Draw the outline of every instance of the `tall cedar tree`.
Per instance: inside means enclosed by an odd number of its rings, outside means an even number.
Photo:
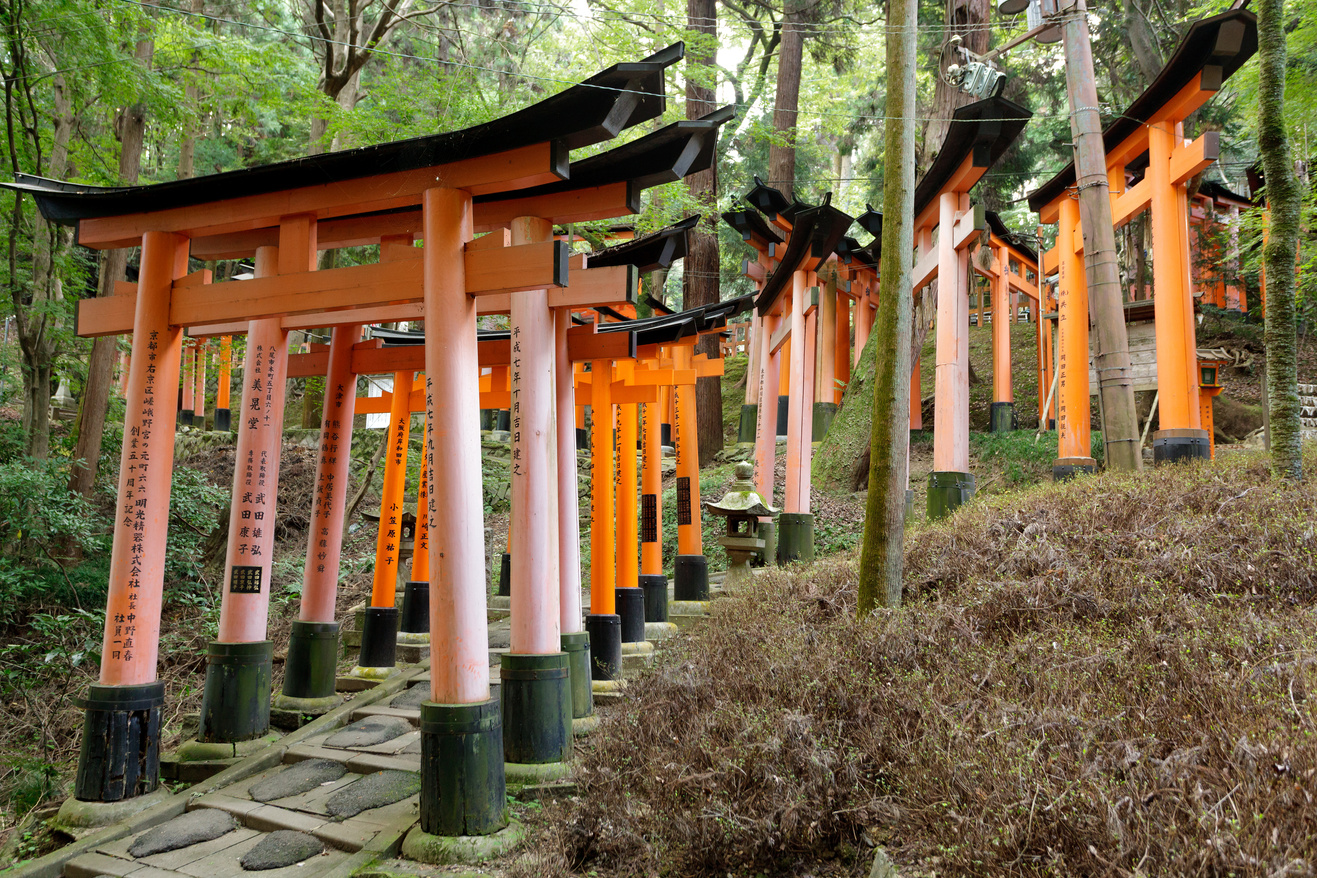
[[[1286,479],[1302,479],[1300,412],[1297,383],[1296,330],[1296,259],[1302,196],[1293,168],[1286,127],[1285,106],[1286,47],[1284,25],[1284,0],[1261,0],[1257,3],[1259,72],[1258,91],[1258,143],[1266,182],[1267,200],[1270,212],[1268,238],[1263,253],[1266,287],[1265,329],[1268,403],[1270,413],[1273,469]]]
[[[790,198],[794,196],[795,150],[797,117],[803,58],[803,41],[805,22],[803,10],[806,0],[788,0],[779,26],[780,40],[778,55],[778,75],[773,120],[774,140],[769,149],[769,185],[778,189]]]
[[[902,594],[905,493],[908,471],[906,448],[909,436],[911,361],[909,340],[912,324],[911,263],[915,177],[915,97],[918,0],[890,0],[886,30],[887,99],[885,129],[882,252],[888,254],[882,274],[874,334],[879,360],[875,375],[866,519],[861,549],[858,612],[863,617],[879,605],[898,607]]]
[[[717,206],[717,165],[715,160],[707,170],[687,177],[688,190],[703,219],[690,235],[683,275],[683,302],[686,309],[720,302],[720,257],[716,227],[719,217]],[[697,119],[715,109],[713,88],[706,84],[715,65],[717,12],[716,0],[687,0],[688,29],[709,36],[687,55],[686,110],[688,119]],[[706,465],[723,447],[722,394],[720,377],[698,378],[696,386],[697,432],[700,465]],[[707,335],[697,344],[696,351],[714,358],[720,356],[717,336]]]

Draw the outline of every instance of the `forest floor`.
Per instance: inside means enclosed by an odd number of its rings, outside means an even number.
[[[94,588],[79,590],[77,574],[70,568],[72,598],[64,591],[40,591],[0,613],[0,724],[7,730],[0,744],[0,855],[33,856],[45,842],[40,832],[14,832],[26,820],[47,816],[70,786],[82,716],[69,697],[84,691],[95,675],[94,653],[99,648],[104,594]],[[164,743],[168,748],[194,734],[204,670],[204,648],[216,629],[223,543],[217,523],[227,522],[227,508],[218,505],[206,521],[187,525],[196,531],[197,554],[185,573],[167,583],[160,672],[168,687]],[[1070,494],[1049,485],[1056,435],[1025,430],[999,436],[985,433],[991,389],[990,329],[973,328],[971,332],[971,358],[979,380],[971,386],[972,462],[981,496],[1008,495],[989,500],[955,519],[977,522],[981,509],[1003,509],[1002,504],[1017,504],[1016,518],[1023,520],[1040,508]],[[772,586],[742,611],[740,597],[718,613],[747,623],[771,604],[774,612],[798,619],[814,605],[827,616],[845,617],[854,577],[854,552],[863,529],[863,494],[832,496],[816,491],[813,500],[816,517],[816,546],[820,558],[835,555],[837,560],[820,563],[810,575],[773,573],[760,580]],[[278,648],[286,642],[288,629],[297,614],[315,462],[314,432],[290,430],[283,453],[270,620],[270,633]],[[344,541],[338,606],[339,616],[370,595],[376,531],[361,514],[378,508],[380,469],[372,465],[379,440],[372,431],[358,431],[354,442],[352,483],[362,494]],[[828,829],[828,819],[809,829],[815,817],[805,820],[807,842],[793,839],[801,805],[785,804],[775,820],[787,822],[769,833],[780,840],[765,847],[761,838],[747,864],[769,851],[777,851],[775,862],[799,849],[804,863],[826,848],[835,857],[848,848],[862,852],[865,838],[882,841],[871,826],[858,836],[853,829]],[[192,430],[179,435],[178,469],[196,480],[226,490],[232,479],[233,455],[232,441]],[[765,772],[774,764],[785,795],[798,782],[804,783],[815,762],[797,763],[785,738],[809,735],[776,717],[773,731],[756,718],[747,745],[770,748],[758,757]],[[491,557],[496,561],[507,526],[506,460],[496,443],[486,443],[486,519]],[[1234,437],[1249,433],[1254,415],[1260,420],[1260,387],[1255,366],[1224,370],[1226,408],[1237,407]],[[1016,393],[1022,426],[1037,409],[1033,325],[1012,327]],[[944,526],[929,527],[920,522],[910,537],[912,570],[927,564],[929,553],[941,558],[952,547],[971,539]],[[1262,357],[1257,328],[1222,321],[1199,328],[1202,346],[1232,346]],[[916,509],[922,519],[922,485],[931,466],[931,431],[912,436],[912,485],[916,490]],[[719,498],[732,480],[735,453],[728,453],[700,472],[702,497]],[[733,442],[742,391],[736,386],[745,366],[743,357],[729,360],[724,396],[726,424]],[[608,863],[615,841],[578,841],[558,847],[570,861]],[[1305,336],[1301,345],[1300,380],[1317,382],[1317,342]],[[716,542],[719,522],[705,519],[705,545],[712,570],[723,569],[726,560]],[[774,825],[764,813],[744,819],[733,809],[718,823],[732,840],[747,819],[761,827]],[[800,674],[785,646],[763,653],[769,667],[782,660],[781,673]],[[1254,462],[1242,467],[1260,497],[1273,495]],[[675,491],[670,473],[665,482],[665,520],[674,521]],[[939,686],[949,686],[951,670],[940,663],[925,669]],[[682,780],[680,790],[721,789],[722,780],[697,779],[691,788]],[[766,629],[747,638],[759,649],[777,637]],[[1222,447],[1226,460],[1253,460],[1240,447]],[[696,833],[716,848],[724,837],[705,826]],[[1051,552],[1067,528],[1061,523],[1047,532]],[[740,712],[721,696],[700,704]],[[662,850],[690,851],[676,840],[655,842]],[[707,645],[710,657],[731,646],[715,639]],[[112,503],[111,489],[103,486],[98,502],[108,508]],[[275,688],[281,685],[282,655],[276,651]],[[1072,563],[1068,554],[1057,553],[1058,570]],[[676,663],[689,662],[696,653],[684,649]],[[958,585],[954,594],[987,597]],[[1107,501],[1090,493],[1087,502],[1095,507]],[[420,436],[414,436],[412,454],[419,460]],[[924,586],[916,584],[911,593],[925,600]],[[809,712],[796,705],[797,715],[812,723]],[[931,395],[931,374],[925,374],[925,395]],[[777,485],[783,485],[783,461],[779,459]],[[715,669],[705,668],[698,673],[717,679]],[[584,544],[583,564],[589,564],[588,543]],[[991,541],[972,551],[992,550]],[[670,810],[665,799],[651,804]],[[588,477],[588,465],[582,465],[583,483]],[[801,655],[817,655],[812,646]],[[101,480],[112,485],[112,472]],[[951,605],[937,610],[950,615]],[[671,555],[673,539],[665,541]],[[709,631],[725,629],[721,622]],[[939,617],[938,625],[953,624]],[[976,563],[990,563],[976,555]]]

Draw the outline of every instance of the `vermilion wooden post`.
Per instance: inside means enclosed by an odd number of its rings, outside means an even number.
[[[969,499],[974,489],[974,480],[968,469],[968,313],[967,276],[961,258],[954,246],[953,229],[961,198],[954,192],[943,192],[939,197],[938,249],[934,449],[934,469],[930,476],[927,506],[928,518],[941,518]]]
[[[577,457],[578,433],[584,426],[584,408],[576,406],[575,389],[577,370],[569,357],[567,334],[572,325],[570,308],[555,308],[554,317],[555,370],[555,402],[557,433],[557,491],[561,648],[568,655],[572,695],[573,718],[582,718],[594,714],[591,680],[590,639],[584,628],[581,595],[580,534]]]
[[[837,298],[836,335],[834,346],[834,375],[838,385],[834,387],[832,401],[840,406],[845,388],[849,382],[851,369],[850,330],[850,314],[851,300],[847,296],[839,294]]]
[[[655,403],[645,403],[640,406],[640,428],[642,448],[640,502],[640,568],[639,583],[643,593],[646,623],[668,623],[667,577],[663,575],[662,546],[663,534],[661,448],[659,405]]]
[[[1153,434],[1154,460],[1158,463],[1210,457],[1210,438],[1202,426],[1198,396],[1196,342],[1188,262],[1188,219],[1187,196],[1184,186],[1171,184],[1171,159],[1176,143],[1183,143],[1182,126],[1165,122],[1148,126],[1148,181],[1151,188],[1155,325],[1157,360],[1159,430]]]
[[[779,314],[765,315],[762,323],[765,340],[760,349],[760,361],[758,369],[760,407],[757,422],[755,454],[755,475],[757,492],[771,505],[773,501],[775,476],[779,371],[780,367],[780,351],[772,351],[770,340],[782,321]]]
[[[217,392],[214,422],[215,431],[229,432],[231,424],[230,407],[230,393],[232,358],[232,338],[228,335],[223,335],[220,340],[220,350],[217,377]]]
[[[208,343],[207,339],[200,339],[196,346],[195,381],[193,419],[193,424],[203,429],[205,425],[205,404],[208,349]]]
[[[1078,202],[1068,198],[1061,201],[1058,229],[1059,272],[1058,327],[1058,352],[1057,367],[1060,371],[1057,393],[1058,458],[1053,468],[1054,479],[1065,479],[1082,472],[1094,472],[1096,462],[1090,457],[1089,309],[1086,273],[1078,251],[1082,243]]]
[[[573,713],[568,655],[561,650],[560,610],[561,588],[558,561],[557,428],[554,407],[557,390],[554,375],[556,348],[553,314],[548,305],[548,289],[513,292],[510,297],[511,433],[511,649],[501,662],[504,753],[506,762],[521,764],[563,762],[571,757]],[[510,223],[513,247],[553,240],[552,223],[539,218],[521,216]]]
[[[644,593],[640,586],[640,573],[638,558],[640,548],[637,453],[639,405],[634,403],[617,405],[618,420],[617,439],[618,451],[615,502],[617,528],[616,539],[616,606],[621,622],[621,632],[623,644],[645,641],[645,616]]]
[[[422,465],[418,478],[416,514],[413,542],[412,563],[409,580],[405,584],[402,606],[400,611],[398,643],[429,643],[429,541],[428,518],[425,512],[428,494],[428,481],[426,468]],[[429,423],[427,418],[423,422],[421,447],[425,448],[428,442]]]
[[[119,356],[119,373],[117,385],[117,391],[120,397],[126,397],[129,371],[130,367],[130,354],[126,351],[120,351]]]
[[[809,475],[812,446],[812,347],[809,340],[813,322],[806,316],[811,279],[806,271],[799,270],[793,273],[793,286],[790,305],[789,397],[787,401],[787,450],[783,512],[779,517],[777,530],[778,544],[777,555],[780,563],[799,561],[807,562],[813,560],[813,517],[810,512]]]
[[[994,432],[1005,432],[1014,429],[1014,409],[1011,370],[1011,327],[1013,310],[1010,303],[1010,288],[1009,284],[1010,262],[1009,250],[1003,245],[996,247],[996,257],[999,269],[992,279],[992,309],[993,371],[993,400],[990,412],[990,429]]]
[[[922,392],[921,385],[922,379],[920,359],[915,359],[912,366],[910,401],[910,430],[922,430]]]
[[[705,601],[709,599],[708,566],[702,547],[702,525],[699,477],[699,453],[696,420],[695,383],[674,385],[673,390],[674,419],[672,432],[676,459],[676,503],[678,550],[674,565],[674,599],[681,601]],[[693,348],[690,344],[673,346],[673,365],[676,370],[693,370]]]
[[[186,274],[188,247],[183,236],[149,231],[143,237],[126,396],[126,413],[108,583],[106,618],[98,683],[91,685],[87,698],[75,788],[76,799],[107,803],[151,793],[158,785],[160,733],[164,686],[156,677],[174,442],[174,416],[179,375],[182,331],[168,323],[173,279]]]
[[[404,370],[394,375],[387,436],[382,439],[387,445],[381,497],[374,573],[370,606],[364,611],[360,655],[351,675],[378,679],[396,673],[396,652],[399,612],[395,601],[403,530],[404,498],[411,414],[409,402],[415,373]]]
[[[613,368],[611,360],[598,359],[591,362],[591,451],[592,469],[591,538],[591,612],[586,618],[586,629],[590,635],[593,681],[617,681],[621,679],[621,639],[620,618],[616,612],[614,501],[612,486],[615,462],[612,426],[614,420],[611,387]]]
[[[361,338],[361,326],[343,325],[332,329],[323,403],[315,490],[304,570],[299,619],[292,623],[282,693],[274,699],[274,708],[306,714],[322,714],[343,700],[335,691],[339,625],[336,619],[337,588],[351,456],[352,429],[356,398],[356,375],[352,370],[352,348]]]
[[[754,442],[757,431],[760,383],[759,374],[761,363],[759,351],[762,343],[762,334],[761,330],[763,319],[756,311],[752,311],[751,319],[747,331],[748,336],[746,346],[747,360],[746,373],[745,402],[742,406],[738,428],[737,444]],[[733,351],[735,347],[735,339],[733,339]]]
[[[183,345],[182,362],[182,372],[181,403],[179,418],[180,426],[191,426],[193,422],[195,379],[196,351],[194,339],[186,338]]]
[[[871,330],[874,317],[874,309],[871,304],[870,298],[867,294],[864,298],[857,300],[856,312],[856,335],[854,347],[853,363],[858,364],[862,352],[867,343]]]
[[[278,317],[252,321],[249,325],[238,438],[236,446],[234,484],[218,636],[208,649],[206,681],[198,740],[204,742],[236,742],[259,737],[269,731],[272,642],[266,639],[287,369],[287,334]],[[263,277],[300,273],[315,269],[316,223],[314,217],[298,216],[281,221],[279,247],[259,247],[256,254],[256,276]]]
[[[461,190],[434,188],[423,195],[423,267],[427,417],[430,427],[424,465],[428,468],[431,589],[431,701],[421,705],[422,782],[420,809],[422,831],[444,835],[488,835],[508,824],[500,705],[490,697],[481,461],[479,426],[479,384],[475,302],[466,292],[463,247],[472,237],[471,194]]]
[[[814,362],[815,379],[812,383],[814,389],[813,422],[812,433],[814,441],[822,441],[836,413],[836,360],[839,295],[837,288],[837,273],[835,263],[829,266],[824,284],[819,290],[819,304],[814,314],[818,332],[813,334],[815,351]]]

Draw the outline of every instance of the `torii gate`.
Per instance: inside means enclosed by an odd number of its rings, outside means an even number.
[[[1147,208],[1151,211],[1160,429],[1153,435],[1154,460],[1159,463],[1210,457],[1210,437],[1202,425],[1190,274],[1188,181],[1215,161],[1219,153],[1219,132],[1208,132],[1188,143],[1183,136],[1183,121],[1216,94],[1225,81],[1256,52],[1256,15],[1245,9],[1233,9],[1194,23],[1154,82],[1103,131],[1114,223],[1119,227]],[[1073,163],[1029,196],[1029,204],[1044,224],[1058,223],[1057,245],[1043,257],[1043,275],[1059,272],[1058,354],[1058,459],[1052,471],[1057,479],[1095,469],[1090,453],[1089,313],[1078,205],[1074,195],[1075,172]],[[1117,380],[1099,373],[1097,381]]]
[[[756,179],[756,185],[744,198],[786,237],[780,260],[770,256],[763,261],[773,265],[756,300],[758,364],[753,364],[758,391],[756,446],[756,485],[762,496],[772,498],[783,346],[789,345],[786,484],[783,511],[778,519],[776,541],[779,561],[812,561],[814,552],[813,516],[810,510],[811,465],[814,428],[817,329],[820,316],[817,269],[835,253],[853,219],[830,204],[830,197],[817,206],[789,202],[783,194]],[[834,361],[824,363],[824,376],[833,370]]]
[[[289,325],[336,326],[419,318],[426,322],[427,450],[431,567],[437,578],[431,610],[431,698],[422,708],[422,830],[440,834],[486,834],[506,824],[500,707],[490,700],[485,620],[475,327],[477,297],[497,297],[516,306],[515,291],[563,288],[570,280],[557,244],[534,242],[509,247],[469,246],[477,229],[505,228],[520,216],[567,223],[630,211],[635,184],[625,179],[560,183],[570,172],[566,151],[598,142],[663,112],[662,70],[682,57],[680,44],[638,64],[619,65],[510,117],[465,131],[159,185],[105,190],[22,177],[14,186],[33,193],[47,219],[77,225],[81,244],[101,248],[142,245],[140,281],[110,298],[82,302],[78,321],[85,334],[134,333],[119,500],[124,513],[115,528],[101,678],[89,695],[77,789],[78,797],[98,802],[137,797],[155,788],[163,687],[155,678],[173,438],[173,400],[156,413],[156,391],[177,386],[182,327],[211,326],[222,336],[250,322],[235,484],[252,488],[234,501],[231,531],[273,512]],[[270,643],[264,639],[271,526],[230,546],[220,636],[208,663],[209,693],[268,691]],[[417,232],[426,246],[376,264],[316,272],[316,250]],[[228,287],[209,284],[209,272],[187,275],[188,255],[235,249],[257,255],[257,279]],[[669,180],[674,154],[683,173],[713,149],[691,148],[687,137],[663,140]],[[259,697],[251,708],[211,714],[238,732],[261,726]],[[631,165],[655,151],[642,137],[612,161]]]
[[[1038,268],[1036,253],[1009,231],[995,212],[987,210],[988,242],[991,262],[987,267],[974,262],[975,271],[990,279],[992,302],[993,395],[990,412],[990,431],[1003,432],[1015,429],[1015,416],[1011,369],[1011,327],[1016,321],[1018,299],[1023,296],[1032,300],[1031,317],[1036,321],[1039,313]],[[979,326],[983,325],[985,312],[981,297],[979,311]],[[1040,367],[1042,350],[1040,333],[1039,338]],[[1040,379],[1040,394],[1046,393]]]
[[[1195,288],[1195,296],[1201,296],[1201,302],[1226,310],[1247,313],[1247,294],[1239,275],[1241,264],[1239,242],[1241,211],[1253,207],[1249,198],[1234,192],[1218,182],[1203,180],[1190,206],[1192,256],[1190,262],[1192,282]],[[1223,233],[1228,238],[1224,243],[1217,236]],[[1218,219],[1224,214],[1225,220]]]

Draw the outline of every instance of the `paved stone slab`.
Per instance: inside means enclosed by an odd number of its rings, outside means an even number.
[[[423,702],[429,700],[430,688],[428,683],[415,685],[395,697],[389,702],[389,706],[398,709],[418,709]]]
[[[264,871],[293,865],[321,853],[324,849],[324,843],[319,839],[306,833],[288,830],[278,830],[267,835],[241,858],[240,864],[245,871]]]
[[[347,774],[346,766],[340,762],[323,759],[309,759],[297,763],[250,787],[249,792],[252,799],[259,802],[266,802],[298,795],[318,788],[321,784],[337,780]]]
[[[393,770],[408,772],[417,772],[421,769],[419,757],[377,754],[356,754],[348,763],[349,770],[363,775],[367,775],[382,771]]]
[[[352,817],[364,811],[392,804],[420,792],[421,781],[419,773],[399,770],[386,770],[370,775],[343,789],[327,802],[327,811],[334,817],[341,820]]]
[[[210,841],[237,828],[237,822],[230,813],[214,809],[198,809],[181,815],[151,829],[139,836],[128,848],[129,856],[139,858],[179,849],[201,842]]]
[[[194,863],[231,848],[239,848],[243,850],[250,845],[258,834],[255,830],[241,827],[239,829],[211,841],[198,843],[183,849],[154,855],[143,859],[142,862],[163,870],[178,871],[189,864]]]
[[[413,727],[407,720],[396,717],[386,717],[372,716],[352,723],[330,736],[324,741],[323,746],[327,748],[347,749],[365,747],[380,744],[412,731]]]
[[[401,752],[402,755],[415,755],[419,756],[421,752],[421,742],[419,738],[406,746]]]

